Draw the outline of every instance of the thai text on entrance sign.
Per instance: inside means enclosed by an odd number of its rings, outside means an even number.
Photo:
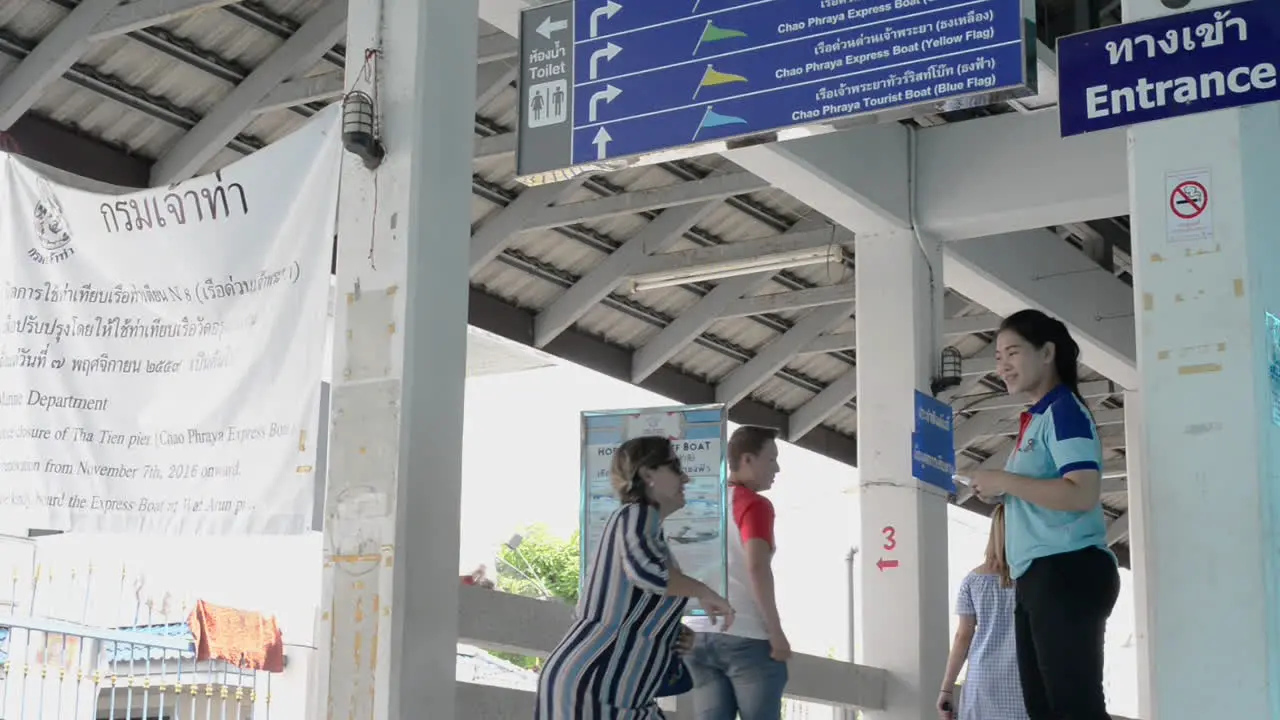
[[[1165,16],[1099,29],[1061,38],[1057,47],[1061,133],[1063,137],[1169,118],[1280,100],[1280,4],[1270,0],[1248,0],[1240,3]]]

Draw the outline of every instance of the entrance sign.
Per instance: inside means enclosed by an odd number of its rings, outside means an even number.
[[[1280,100],[1277,69],[1280,64],[1280,4],[1272,0],[1249,0],[1238,3],[1109,27],[1060,38],[1057,47],[1061,133],[1064,137],[1180,116]]]
[[[724,150],[726,140],[773,141],[777,130],[801,126],[837,127],[850,118],[868,116],[887,121],[940,110],[948,100],[979,95],[991,103],[1034,93],[1035,80],[1034,3],[1023,0],[593,0],[566,0],[525,10],[521,19],[522,124],[518,135],[517,176],[532,185],[592,172]]]
[[[915,418],[912,449],[912,460],[913,476],[918,481],[938,487],[950,493],[956,492],[952,476],[956,473],[954,442],[953,410],[950,406],[920,391],[916,391],[914,405]]]
[[[1210,172],[1207,168],[1187,171],[1167,173],[1166,180],[1168,197],[1167,220],[1167,241],[1172,244],[1205,244],[1214,239],[1210,185]]]
[[[29,527],[76,531],[186,534],[301,533],[312,523],[320,392],[325,343],[330,264],[341,152],[334,106],[285,139],[214,174],[126,195],[101,194],[59,184],[13,156],[0,154],[0,518]]]
[[[722,595],[727,594],[727,480],[726,437],[727,423],[725,407],[719,404],[607,411],[587,411],[582,413],[582,491],[580,537],[583,580],[598,547],[605,524],[620,504],[613,490],[610,473],[614,452],[623,441],[640,436],[655,435],[670,438],[691,481],[685,488],[686,506],[664,520],[664,530],[669,547],[685,573],[705,583]]]

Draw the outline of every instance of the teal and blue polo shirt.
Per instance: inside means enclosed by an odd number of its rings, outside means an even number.
[[[1096,426],[1090,413],[1068,386],[1060,384],[1021,415],[1021,427],[1016,447],[1005,464],[1005,471],[1022,476],[1047,480],[1058,479],[1073,471],[1092,469],[1102,471],[1102,449]],[[1041,507],[1016,497],[1006,495],[1006,554],[1012,577],[1020,577],[1037,558],[1095,547],[1107,549],[1105,519],[1100,505],[1084,512],[1054,510]]]

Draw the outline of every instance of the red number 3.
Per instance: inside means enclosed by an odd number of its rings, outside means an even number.
[[[883,528],[882,533],[885,537],[885,541],[882,547],[887,551],[891,551],[896,548],[895,529],[893,526],[887,526]]]

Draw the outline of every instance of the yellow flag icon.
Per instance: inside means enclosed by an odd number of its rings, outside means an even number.
[[[743,83],[747,82],[747,78],[742,75],[724,72],[715,70],[713,66],[708,64],[697,89],[695,89],[694,98],[703,87],[711,87],[734,83]]]

